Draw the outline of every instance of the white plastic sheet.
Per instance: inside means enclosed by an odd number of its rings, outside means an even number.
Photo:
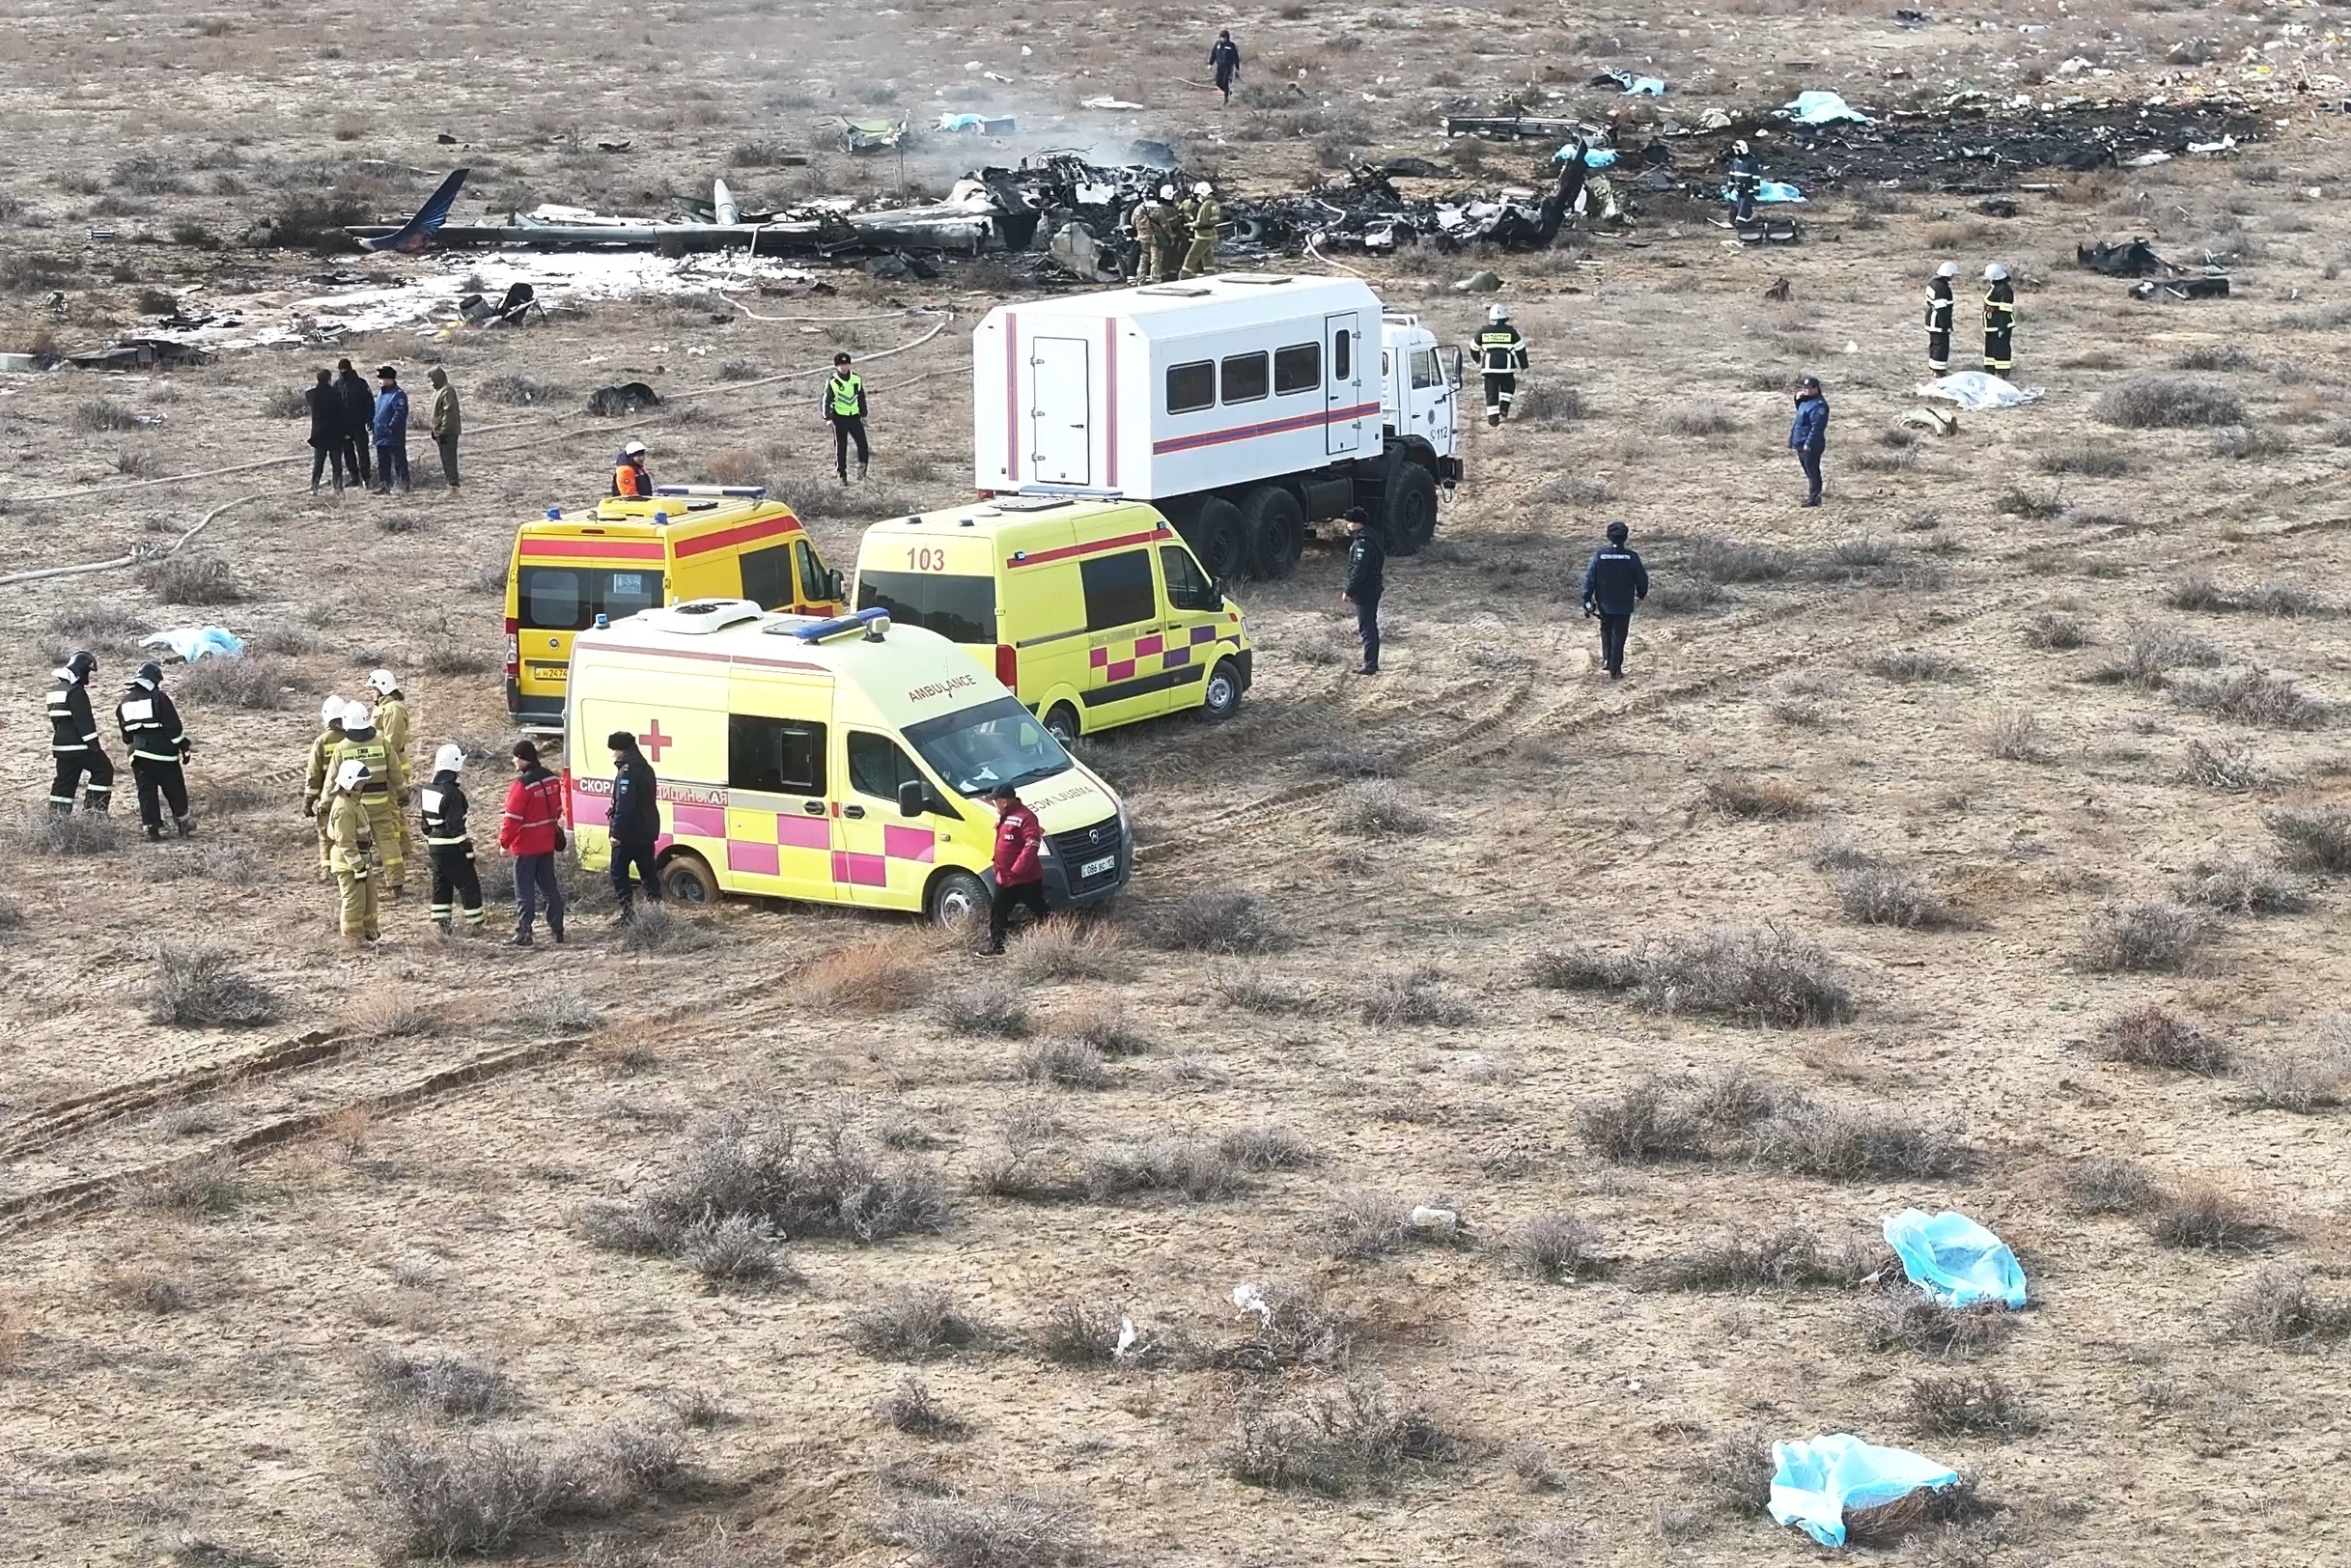
[[[2000,377],[1983,372],[1953,373],[1914,389],[1914,394],[1920,397],[1953,402],[1968,411],[1986,411],[2012,407],[2043,398],[2046,388],[2019,388]]]

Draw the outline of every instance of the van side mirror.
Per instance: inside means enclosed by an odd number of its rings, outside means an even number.
[[[898,807],[901,817],[915,818],[923,815],[927,805],[927,789],[920,780],[908,780],[901,783],[897,792]]]
[[[827,570],[826,583],[828,598],[837,603],[846,602],[846,585],[841,570],[836,568]]]
[[[1463,385],[1464,366],[1464,358],[1460,349],[1456,348],[1450,351],[1448,384],[1453,391],[1458,392]]]
[[[1226,579],[1219,577],[1212,581],[1211,590],[1215,602],[1213,607],[1219,608],[1225,607],[1230,602]]]

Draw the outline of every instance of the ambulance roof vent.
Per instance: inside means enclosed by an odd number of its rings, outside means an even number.
[[[641,613],[658,630],[692,635],[708,634],[758,620],[765,613],[756,602],[739,599],[705,599],[686,602],[665,609]]]
[[[988,510],[999,513],[1035,513],[1066,507],[1073,504],[1070,497],[1053,495],[996,496]]]

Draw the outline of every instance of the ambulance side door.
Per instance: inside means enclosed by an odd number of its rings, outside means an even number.
[[[839,793],[839,853],[833,872],[843,884],[843,895],[861,907],[917,910],[936,863],[938,844],[960,821],[896,738],[877,729],[844,726],[839,757],[845,786]],[[924,791],[925,810],[916,817],[903,816],[898,797],[902,784],[918,783]]]
[[[725,871],[731,890],[829,902],[840,898],[833,878],[836,826],[833,822],[829,682],[790,679],[739,679],[733,688],[728,717]]]
[[[1219,629],[1226,625],[1224,603],[1201,566],[1183,543],[1167,543],[1157,546],[1164,592],[1162,669],[1169,679],[1169,709],[1174,712],[1199,705],[1205,690],[1205,678],[1218,652],[1217,639]]]
[[[1088,710],[1086,728],[1130,722],[1166,712],[1170,689],[1161,656],[1164,633],[1156,571],[1148,546],[1135,546],[1080,558],[1079,569],[1085,605],[1089,669],[1081,699]]]

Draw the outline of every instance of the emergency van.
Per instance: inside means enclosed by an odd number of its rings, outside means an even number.
[[[1229,272],[1191,279],[1033,300],[993,309],[973,331],[974,484],[983,494],[1071,494],[1150,501],[1171,520],[1213,578],[1280,577],[1295,570],[1310,525],[1363,506],[1393,554],[1414,554],[1435,532],[1441,495],[1463,477],[1456,420],[1460,369],[1413,315],[1388,311],[1361,280],[1335,276]]]
[[[592,511],[572,515],[555,508],[518,529],[509,560],[506,613],[506,685],[508,713],[527,728],[548,730],[562,721],[573,637],[602,620],[617,621],[645,609],[701,598],[746,599],[767,609],[830,616],[843,607],[840,574],[826,569],[790,507],[766,499],[764,487],[662,487],[646,498],[606,498]]]
[[[1172,713],[1197,711],[1213,722],[1232,716],[1251,681],[1253,657],[1241,612],[1159,511],[1146,504],[1039,496],[1001,496],[989,501],[875,523],[862,537],[854,590],[857,609],[884,609],[898,626],[920,626],[959,644],[1025,704],[1064,744],[1098,731]]]
[[[770,612],[743,599],[706,599],[639,613],[575,638],[565,715],[567,812],[583,868],[609,867],[610,733],[630,732],[658,778],[658,873],[665,896],[690,906],[734,893],[923,913],[946,925],[987,910],[996,816],[988,797],[1010,782],[1041,821],[1048,905],[1080,907],[1116,895],[1132,876],[1132,836],[1125,805],[993,677],[945,638],[875,610],[830,619]]]

